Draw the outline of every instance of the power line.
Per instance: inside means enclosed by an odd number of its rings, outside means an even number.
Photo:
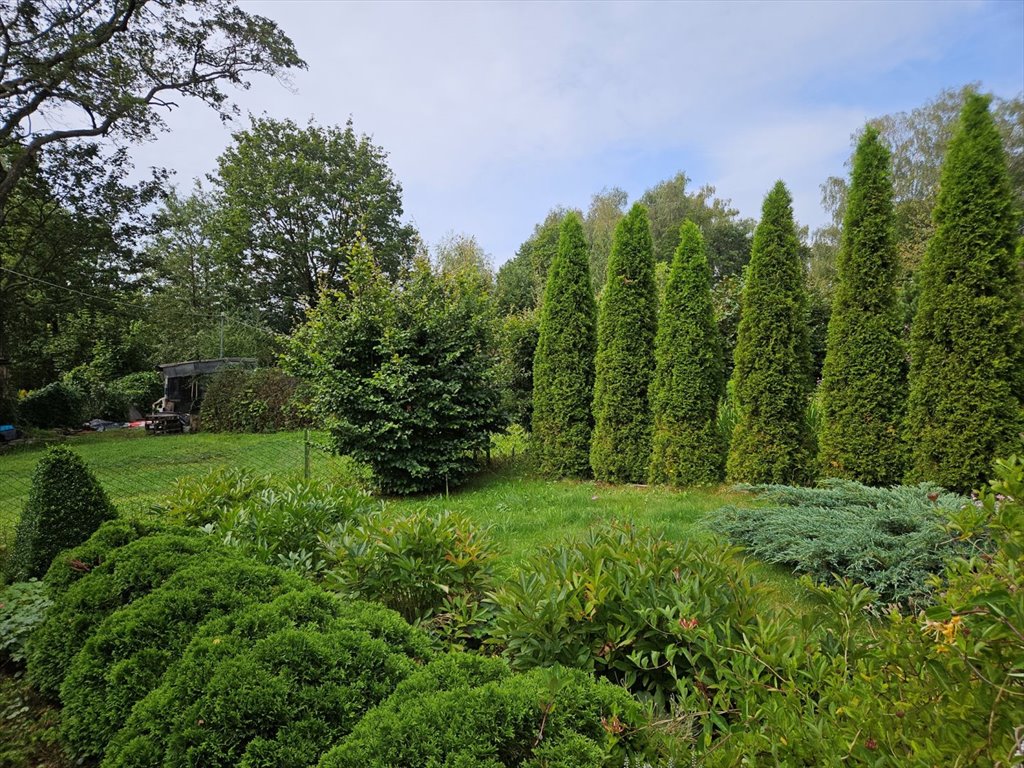
[[[120,306],[138,309],[138,305],[135,303],[89,293],[78,290],[69,286],[62,286],[56,283],[2,266],[0,266],[1,271],[63,291],[97,301],[101,301]],[[195,317],[206,320],[214,320],[222,318],[255,331],[277,334],[270,329],[254,325],[228,315],[205,314],[193,309],[187,310]]]

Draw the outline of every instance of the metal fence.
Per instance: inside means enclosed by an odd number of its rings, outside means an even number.
[[[134,513],[157,507],[169,501],[179,480],[200,477],[218,468],[236,468],[282,480],[308,479],[315,482],[349,483],[359,478],[359,469],[350,459],[332,455],[324,446],[324,434],[306,431],[259,434],[193,433],[160,435],[146,434],[143,429],[122,429],[113,431],[22,442],[0,449],[0,541],[9,538],[28,496],[35,466],[50,445],[63,443],[80,454],[114,502],[123,512]]]

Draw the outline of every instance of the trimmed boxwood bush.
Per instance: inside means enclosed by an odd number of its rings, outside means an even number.
[[[644,722],[641,706],[622,689],[576,670],[540,669],[522,675],[506,675],[481,685],[472,685],[476,670],[446,681],[453,688],[419,692],[400,686],[394,695],[363,718],[352,733],[320,760],[320,768],[404,768],[408,766],[445,766],[469,768],[597,768],[619,766],[631,755],[639,754],[647,738],[639,728]]]
[[[82,560],[58,558],[48,573],[46,583],[64,585],[65,573],[81,569],[81,579],[54,590],[55,604],[46,620],[29,642],[28,672],[30,680],[41,693],[52,697],[56,696],[74,658],[103,621],[112,613],[157,588],[179,570],[191,564],[195,557],[214,551],[214,541],[196,531],[150,536],[104,551],[102,543],[106,541],[116,542],[119,536],[127,533],[121,525],[98,530],[96,539],[73,551],[87,558]]]
[[[162,765],[234,766],[239,765],[309,765],[316,762],[331,743],[347,733],[359,716],[391,693],[397,683],[415,669],[415,659],[427,657],[428,638],[405,623],[394,612],[370,603],[343,601],[313,588],[285,594],[271,602],[243,609],[206,624],[163,678],[163,683],[139,702],[128,721],[110,744],[102,768]]]
[[[76,388],[61,381],[57,381],[30,392],[17,402],[17,417],[23,425],[45,429],[78,427],[83,420],[84,394]]]
[[[256,602],[270,600],[286,591],[304,588],[309,583],[280,569],[255,564],[240,557],[218,554],[209,556],[178,571],[159,588],[109,616],[96,630],[72,663],[61,689],[63,737],[79,757],[100,757],[109,741],[125,723],[133,706],[159,684],[165,670],[181,653],[202,623]]]
[[[116,517],[116,512],[103,489],[79,455],[66,446],[51,447],[35,467],[27,501],[17,526],[10,570],[14,580],[43,577],[55,556],[62,550],[77,546],[90,537],[103,522]]]

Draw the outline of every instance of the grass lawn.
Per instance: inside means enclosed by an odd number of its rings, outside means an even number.
[[[301,478],[304,471],[304,440],[302,432],[286,432],[262,435],[205,433],[155,436],[145,434],[143,430],[119,430],[72,437],[65,441],[78,452],[92,469],[119,509],[128,514],[138,514],[167,499],[180,478],[200,476],[217,467],[236,467],[284,478]],[[44,444],[24,445],[0,454],[0,542],[10,535],[27,498],[33,469],[45,450]],[[313,448],[310,452],[310,475],[317,480],[346,481],[352,477],[353,467],[349,460],[330,456]]]

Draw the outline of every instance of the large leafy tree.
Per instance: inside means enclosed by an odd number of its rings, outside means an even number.
[[[591,277],[595,293],[599,293],[604,284],[607,272],[607,264],[613,244],[615,228],[623,216],[628,197],[626,192],[616,187],[603,190],[592,197],[583,222],[587,243],[590,249],[591,267]]]
[[[685,222],[681,229],[680,242],[673,259],[660,311],[655,349],[656,367],[650,395],[653,418],[653,447],[650,468],[650,481],[684,486],[720,483],[724,469],[725,447],[717,426],[717,409],[725,388],[721,343],[712,301],[709,269],[700,230],[694,222]]]
[[[0,205],[0,223],[19,180],[35,165],[46,148],[78,139],[118,136],[133,141],[144,139],[163,126],[159,110],[172,108],[180,95],[200,99],[227,117],[233,110],[223,86],[227,83],[247,87],[247,76],[254,73],[275,74],[289,68],[304,66],[292,43],[271,20],[241,10],[233,0],[22,0],[0,6],[0,27],[3,31],[3,54],[0,58]]]
[[[905,450],[902,438],[902,423],[906,406],[906,365],[902,339],[903,325],[896,290],[898,259],[895,243],[893,197],[889,153],[874,126],[867,127],[858,145],[846,204],[842,246],[837,263],[837,282],[830,322],[822,386],[824,416],[819,463],[825,475],[847,478],[871,485],[886,485],[900,482],[905,468]]]
[[[219,158],[215,182],[223,232],[220,248],[234,269],[248,273],[254,298],[263,307],[269,321],[280,330],[287,330],[306,306],[315,306],[320,289],[336,289],[343,284],[350,247],[361,236],[372,250],[378,264],[385,274],[394,280],[415,252],[416,232],[402,221],[401,187],[386,162],[388,156],[365,135],[357,135],[350,120],[343,129],[310,124],[302,129],[291,121],[257,117],[249,128],[234,134],[234,143]]]
[[[995,457],[1020,449],[1021,405],[1024,398],[1024,303],[1020,262],[1014,251],[1020,212],[1016,210],[1002,143],[986,97],[969,94],[944,162],[934,216],[935,234],[929,244],[919,275],[921,290],[911,338],[910,398],[908,407],[907,436],[912,455],[911,478],[926,479],[957,490],[969,490],[985,478]]]
[[[541,471],[557,477],[582,477],[590,474],[590,442],[593,423],[592,410],[596,345],[596,308],[590,281],[589,254],[581,219],[577,213],[570,213],[563,219],[557,253],[550,267],[541,310],[538,341],[534,359],[533,380],[534,405],[532,417],[533,433]]]
[[[727,477],[732,482],[800,484],[813,478],[814,439],[806,414],[812,382],[805,276],[793,217],[791,195],[780,180],[765,198],[760,221],[755,232],[751,258],[742,295],[742,306],[733,374],[738,420],[733,433],[727,463]]]
[[[635,203],[617,226],[598,315],[598,340],[593,408],[595,423],[591,448],[591,465],[596,479],[611,482],[642,482],[646,480],[651,451],[652,420],[649,399],[649,387],[654,371],[654,344],[657,320],[657,298],[651,229],[646,207]]]
[[[738,274],[749,259],[753,221],[739,218],[739,212],[731,206],[729,201],[718,198],[714,187],[705,185],[694,191],[689,190],[690,179],[681,171],[670,179],[660,182],[643,194],[639,201],[648,207],[654,244],[655,260],[659,263],[670,263],[679,242],[680,227],[685,220],[693,221],[701,228],[712,276],[716,280],[729,275]]]
[[[401,284],[392,284],[376,266],[364,242],[350,249],[344,289],[326,292],[291,338],[285,361],[289,370],[310,383],[315,411],[339,451],[369,465],[382,492],[403,494],[440,488],[463,481],[476,465],[476,458],[489,447],[491,434],[507,424],[500,406],[494,317],[491,302],[477,282],[461,274],[447,276],[434,273],[425,259],[417,259]]]

